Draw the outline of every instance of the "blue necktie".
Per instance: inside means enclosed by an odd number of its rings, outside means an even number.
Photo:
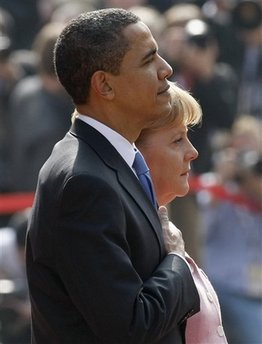
[[[153,186],[149,171],[149,169],[142,155],[139,151],[137,151],[135,157],[133,165],[132,165],[144,190],[151,201],[155,208],[157,208],[157,204]]]

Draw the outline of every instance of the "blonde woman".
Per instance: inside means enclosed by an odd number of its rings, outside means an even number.
[[[198,157],[198,153],[191,143],[188,137],[188,128],[201,122],[202,114],[201,109],[197,101],[186,91],[171,83],[170,91],[172,102],[172,110],[168,116],[160,118],[151,127],[144,129],[136,142],[136,145],[143,155],[149,167],[155,190],[158,203],[160,207],[159,213],[162,224],[164,237],[167,244],[175,239],[179,242],[180,231],[168,220],[168,215],[165,206],[170,202],[177,197],[181,197],[187,194],[189,190],[189,177],[191,166],[191,162]],[[200,311],[187,319],[187,323],[184,327],[186,342],[188,344],[201,344],[205,343],[212,344],[223,344],[227,343],[222,324],[219,302],[215,292],[207,277],[194,261],[185,251],[181,251],[183,257],[187,262],[189,266],[200,297]]]

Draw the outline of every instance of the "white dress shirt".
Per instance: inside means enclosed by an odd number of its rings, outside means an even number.
[[[101,133],[114,147],[126,162],[130,168],[131,168],[134,173],[134,171],[132,167],[137,149],[134,143],[132,144],[125,138],[117,132],[100,122],[88,116],[84,115],[78,113],[77,118],[78,118],[91,126]]]

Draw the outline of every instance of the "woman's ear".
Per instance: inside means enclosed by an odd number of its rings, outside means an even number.
[[[113,89],[110,84],[110,80],[109,76],[106,72],[99,70],[100,71],[96,71],[92,76],[91,81],[91,86],[96,93],[101,96],[101,97],[106,98],[109,100],[113,99],[114,95],[114,93]]]

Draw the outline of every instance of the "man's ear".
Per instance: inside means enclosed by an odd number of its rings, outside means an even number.
[[[100,95],[100,96],[108,99],[109,100],[113,99],[114,95],[114,93],[113,89],[110,84],[110,79],[108,73],[107,73],[103,71],[99,70],[100,71],[96,71],[92,76],[91,81],[91,86],[96,93]]]

